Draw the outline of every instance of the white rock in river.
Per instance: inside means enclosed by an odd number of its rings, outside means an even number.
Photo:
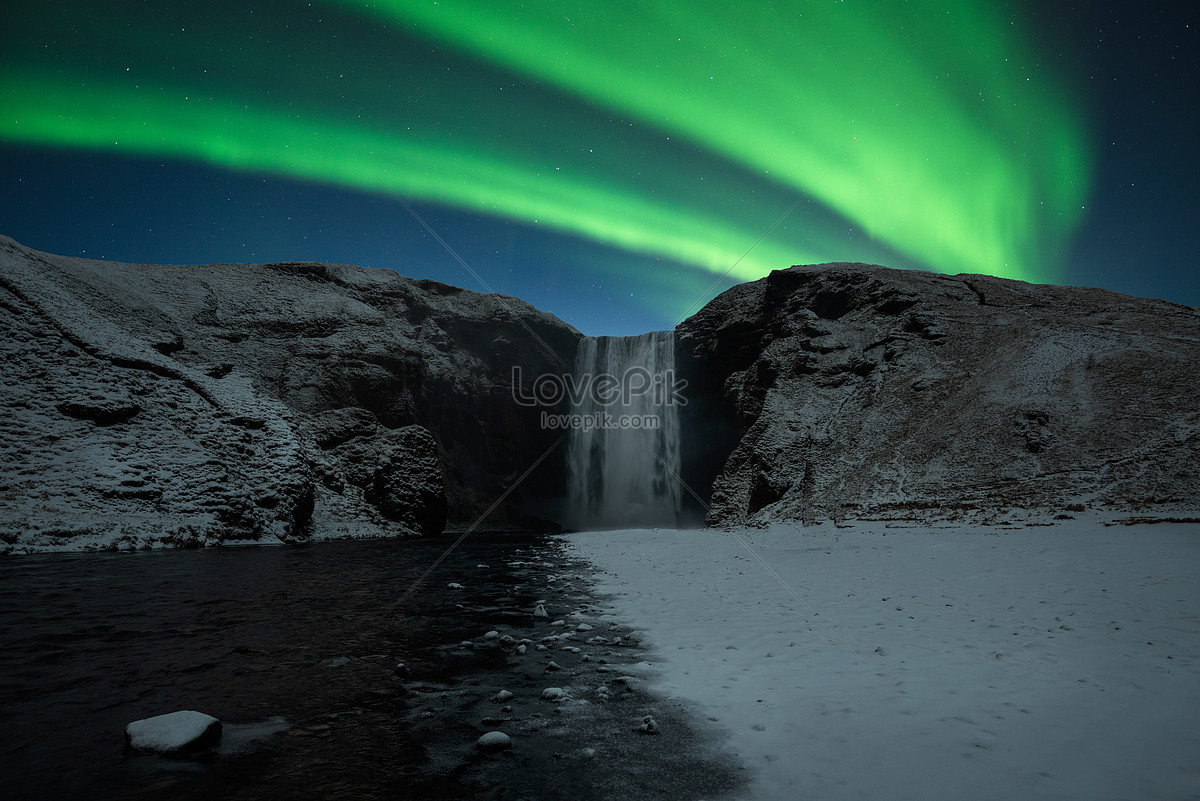
[[[548,613],[543,604],[537,604],[533,613],[533,617],[539,619],[548,619]]]
[[[127,725],[125,733],[127,743],[133,750],[146,750],[164,753],[203,748],[216,743],[220,739],[221,723],[217,718],[196,711],[184,710],[135,721]]]
[[[511,738],[505,733],[498,731],[493,731],[485,734],[478,739],[476,745],[480,750],[492,752],[504,750],[510,748],[512,744]]]
[[[543,690],[541,694],[541,699],[556,702],[564,700],[569,697],[566,691],[561,688],[555,687],[550,687]]]
[[[514,694],[512,692],[505,690],[500,690],[491,700],[495,702],[502,703],[506,702],[514,698]]]

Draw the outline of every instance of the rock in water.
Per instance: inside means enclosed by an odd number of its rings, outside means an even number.
[[[505,733],[498,731],[493,731],[485,734],[478,739],[476,745],[479,750],[486,752],[493,752],[502,751],[510,748],[512,744],[511,738]]]
[[[132,722],[124,729],[128,747],[136,751],[150,751],[167,754],[204,749],[215,744],[220,739],[222,724],[217,718],[196,711],[184,710]]]

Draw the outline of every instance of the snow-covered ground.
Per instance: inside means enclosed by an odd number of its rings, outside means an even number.
[[[648,633],[659,672],[654,684],[668,695],[692,700],[729,732],[729,746],[753,773],[753,799],[920,799],[1200,799],[1200,524],[1113,526],[1078,519],[1047,528],[888,527],[862,522],[851,527],[778,525],[770,529],[588,532],[569,536],[570,547],[596,565],[597,590],[614,594],[615,613]]]

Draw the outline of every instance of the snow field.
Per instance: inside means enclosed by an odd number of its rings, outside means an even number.
[[[880,523],[726,531],[635,530],[571,535],[569,545],[596,566],[596,590],[614,595],[614,606],[630,625],[646,630],[658,661],[652,688],[693,702],[729,731],[729,746],[754,774],[753,799],[1107,799],[1176,799],[1200,796],[1200,733],[1194,724],[1200,688],[1200,525],[1108,526],[1082,519],[1047,528],[889,528]]]

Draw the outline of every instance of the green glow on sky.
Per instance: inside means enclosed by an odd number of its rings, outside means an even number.
[[[1067,236],[1079,218],[1088,187],[1089,163],[1082,124],[1050,76],[1039,73],[1031,48],[1018,37],[1018,25],[996,13],[993,3],[977,0],[914,0],[905,4],[852,2],[729,3],[725,0],[651,0],[578,4],[549,0],[341,0],[429,32],[468,51],[684,135],[699,144],[814,197],[921,264],[946,272],[980,272],[1022,278],[1045,277],[1045,250]]]
[[[161,3],[156,14],[121,3],[98,15],[81,0],[68,0],[54,19],[34,3],[18,11],[0,79],[0,140],[201,162],[231,169],[272,173],[439,203],[577,236],[679,265],[746,280],[792,264],[844,259],[1053,281],[1054,256],[1077,222],[1088,189],[1089,159],[1081,122],[1053,76],[1043,74],[1016,26],[990,12],[989,2],[914,0],[898,11],[895,4],[800,2],[781,4],[612,0],[578,5],[546,0],[326,0],[321,20],[302,4]],[[746,250],[798,199],[804,204],[745,257]]]
[[[738,260],[754,240],[721,220],[674,208],[593,180],[541,175],[533,165],[473,149],[449,149],[430,142],[392,138],[386,133],[309,116],[294,120],[286,112],[213,100],[181,100],[177,93],[130,92],[118,86],[93,83],[86,93],[52,80],[26,79],[15,85],[0,81],[0,95],[23,110],[18,125],[3,130],[10,138],[99,149],[127,150],[144,155],[191,157],[235,169],[263,170],[383,192],[395,192],[514,218],[589,237],[631,251],[664,255],[681,262],[723,272]],[[758,277],[795,257],[798,250],[764,242],[732,274],[739,278]]]

